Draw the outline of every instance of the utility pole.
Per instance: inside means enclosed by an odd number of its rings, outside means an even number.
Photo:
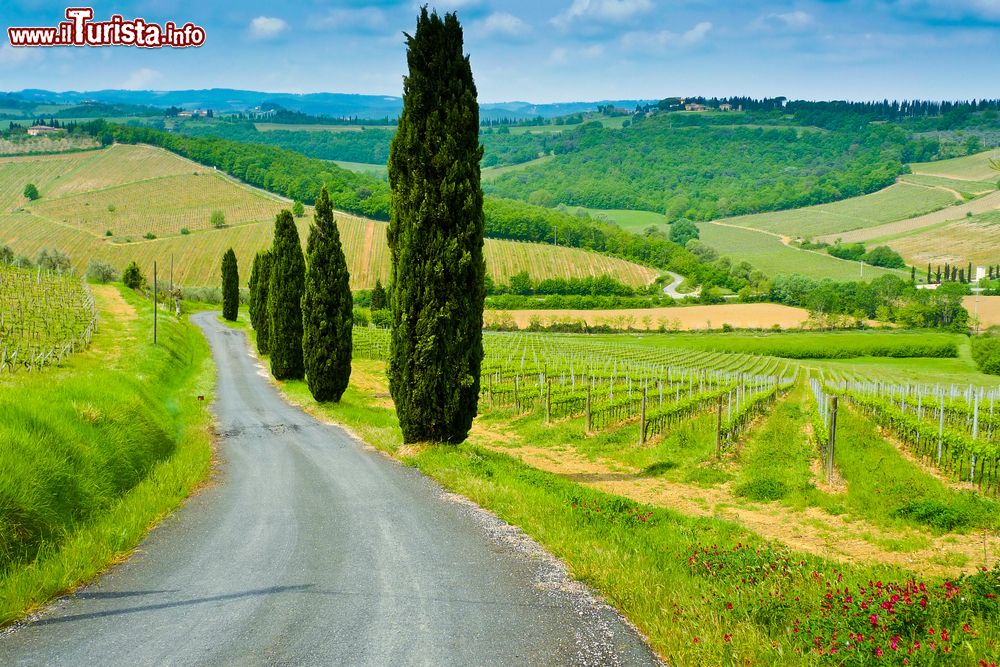
[[[157,264],[154,260],[154,278],[153,301],[154,312],[153,315],[153,342],[154,346],[157,345]]]

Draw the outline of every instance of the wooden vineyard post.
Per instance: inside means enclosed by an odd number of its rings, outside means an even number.
[[[495,408],[495,399],[493,389],[493,374],[492,372],[488,374],[488,389],[490,396],[490,402],[491,408]]]
[[[545,420],[547,424],[551,422],[551,378],[547,377],[546,400],[546,405]]]
[[[153,342],[154,346],[157,345],[157,264],[154,260],[154,278],[153,301]]]
[[[722,427],[722,407],[723,401],[722,396],[719,396],[717,403],[716,435],[716,458],[721,460]]]
[[[514,377],[514,393],[515,411],[519,413],[520,411],[520,406],[518,384],[518,377],[516,374]]]
[[[832,486],[833,478],[834,452],[836,439],[837,411],[838,409],[838,397],[835,395],[831,397],[830,407],[829,428],[829,436],[827,452],[827,468],[828,484]]]
[[[587,386],[586,409],[586,431],[589,433],[591,430],[592,425],[591,406],[591,400],[592,382]]]
[[[647,395],[647,390],[644,386],[641,401],[640,424],[640,429],[639,444],[644,446],[646,431],[646,417]]]
[[[943,393],[939,395],[939,435],[937,449],[937,468],[938,466],[940,469],[943,450],[943,439],[944,417],[944,398]]]

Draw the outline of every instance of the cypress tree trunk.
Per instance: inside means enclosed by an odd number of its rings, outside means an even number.
[[[307,244],[307,265],[302,303],[303,318],[303,339],[302,344],[307,384],[316,401],[339,401],[347,386],[351,372],[353,301],[349,283],[349,274],[328,192],[324,186],[315,204],[314,223],[311,227]]]
[[[234,252],[231,247],[224,255],[222,263],[223,318],[234,322],[238,318],[239,298],[239,281],[237,260]]]
[[[305,271],[305,263],[296,226],[291,212],[283,209],[276,218],[268,296],[269,342],[272,375],[279,380],[304,378],[303,352],[302,347],[303,335],[302,299]]]
[[[250,312],[252,325],[256,333],[257,350],[260,355],[269,355],[269,325],[268,304],[269,286],[271,263],[271,253],[269,249],[257,253],[254,260],[253,271],[250,278],[251,284],[251,305]]]
[[[390,387],[405,442],[430,441],[457,443],[466,437],[476,414],[482,357],[482,314],[484,305],[483,198],[480,182],[479,110],[469,59],[463,55],[463,33],[455,14],[428,15],[426,7],[421,10],[414,36],[407,36],[409,74],[404,80],[403,111],[391,145],[388,169],[391,197],[388,237],[392,260],[389,300],[393,324],[388,372]]]

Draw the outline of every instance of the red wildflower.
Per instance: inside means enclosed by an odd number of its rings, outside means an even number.
[[[732,641],[732,635],[730,634],[724,634],[724,636],[723,638],[726,643],[728,643]]]
[[[876,647],[875,656],[878,657],[882,657],[883,655],[883,650],[881,646]]]

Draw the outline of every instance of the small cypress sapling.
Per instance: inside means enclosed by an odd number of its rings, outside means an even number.
[[[304,378],[303,352],[302,348],[303,332],[302,298],[305,273],[305,262],[292,213],[287,209],[281,211],[276,218],[268,296],[269,340],[271,370],[274,377],[280,380]]]
[[[370,307],[371,311],[377,311],[385,309],[387,307],[386,298],[386,292],[379,279],[377,279],[374,289],[372,290]]]
[[[339,401],[347,387],[351,371],[353,313],[353,298],[350,290],[348,269],[327,189],[323,187],[315,204],[314,223],[310,228],[307,244],[307,264],[302,302],[303,322],[303,338],[302,345],[307,384],[313,397],[320,402]]]
[[[236,321],[238,317],[239,299],[239,282],[237,258],[231,247],[224,255],[222,262],[223,317],[230,321]]]

